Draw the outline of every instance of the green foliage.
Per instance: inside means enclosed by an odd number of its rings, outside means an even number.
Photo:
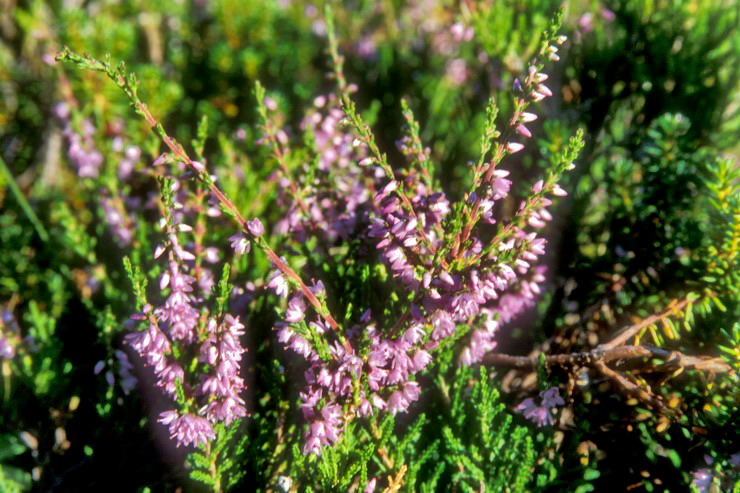
[[[193,452],[188,455],[189,474],[190,478],[208,486],[214,491],[223,491],[231,489],[243,478],[245,472],[235,459],[243,455],[247,440],[247,436],[243,434],[237,438],[237,433],[241,431],[239,423],[235,422],[228,426],[222,423],[217,424],[214,428],[216,433],[216,439],[208,444],[199,446],[199,452]]]
[[[443,447],[439,452],[446,462],[450,482],[463,491],[478,491],[482,488],[495,491],[521,492],[527,489],[537,456],[532,434],[526,427],[515,425],[512,416],[505,409],[505,405],[500,402],[500,394],[485,369],[481,368],[478,376],[470,367],[460,367],[456,372],[450,392],[449,424],[442,425]]]
[[[177,138],[185,151],[207,167],[199,182],[183,180],[204,206],[210,196],[204,185],[216,183],[245,217],[262,217],[268,225],[281,219],[284,190],[276,171],[292,178],[298,197],[323,178],[315,136],[297,132],[313,98],[327,91],[326,73],[334,66],[353,134],[368,146],[388,177],[421,176],[424,184],[460,198],[476,179],[466,162],[481,168],[495,156],[495,139],[512,111],[510,85],[524,74],[561,2],[547,0],[463,2],[276,2],[136,0],[82,2],[22,0],[0,14],[0,307],[5,313],[1,333],[15,343],[16,357],[0,360],[0,491],[81,490],[115,481],[120,489],[175,488],[252,490],[361,491],[374,480],[378,491],[398,482],[401,491],[599,491],[639,486],[648,491],[684,491],[698,468],[710,468],[716,489],[738,491],[737,442],[740,327],[740,167],[725,155],[738,150],[738,9],[727,0],[610,2],[567,2],[562,26],[571,37],[560,64],[547,68],[555,97],[539,110],[542,139],[507,165],[520,189],[501,202],[500,227],[511,223],[518,203],[544,168],[551,179],[575,162],[577,168],[562,182],[570,197],[551,207],[549,289],[531,316],[501,330],[500,350],[553,354],[592,349],[624,324],[686,302],[640,332],[634,342],[703,357],[710,370],[646,361],[617,369],[664,401],[667,410],[653,409],[599,379],[581,381],[568,370],[541,364],[535,373],[507,377],[453,365],[454,346],[472,328],[461,324],[449,345],[438,350],[439,363],[418,378],[428,389],[409,416],[371,416],[353,421],[338,444],[318,457],[302,455],[305,423],[293,389],[306,368],[278,350],[272,327],[285,305],[263,288],[271,263],[261,255],[232,258],[227,239],[235,230],[201,206],[192,242],[217,250],[216,285],[207,301],[218,318],[235,309],[247,314],[250,419],[218,428],[212,445],[189,451],[186,471],[163,465],[149,430],[163,430],[149,410],[160,406],[143,390],[144,402],[123,392],[115,350],[124,349],[129,315],[164,296],[157,288],[164,268],[150,257],[165,237],[155,219],[179,200],[166,182],[159,201],[150,164],[162,153],[161,140]],[[383,316],[382,331],[392,332],[401,309],[413,299],[394,287],[389,269],[375,262],[363,241],[340,245],[295,242],[268,228],[264,239],[305,278],[326,280],[329,307],[343,327],[351,327],[368,307]],[[532,390],[552,380],[572,384],[557,430],[530,428],[510,410]],[[77,177],[66,134],[53,109],[62,101],[69,110],[69,129],[80,134],[89,123],[91,144],[104,157],[98,176]],[[101,198],[110,199],[134,231],[129,245],[116,243]],[[86,68],[105,72],[113,81],[43,60],[65,46],[65,57]],[[142,151],[130,181],[118,179],[128,146]],[[331,341],[304,325],[297,327],[327,357]],[[450,214],[456,230],[471,220],[461,206]],[[178,157],[170,148],[164,168],[179,175]],[[178,354],[186,368],[199,368],[197,354]],[[127,214],[127,199],[141,200],[147,207]],[[713,372],[719,356],[735,373]],[[179,403],[186,407],[186,383],[178,382]],[[334,24],[321,14],[331,4]],[[129,118],[131,104],[144,119]],[[487,254],[499,244],[483,245]]]

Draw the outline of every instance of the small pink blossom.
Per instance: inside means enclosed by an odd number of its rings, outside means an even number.
[[[520,151],[524,148],[524,144],[513,142],[511,142],[507,144],[507,150],[511,153],[515,153]]]
[[[238,254],[242,255],[249,252],[251,246],[249,241],[247,237],[242,233],[237,233],[229,238],[230,243],[231,241],[231,246]]]

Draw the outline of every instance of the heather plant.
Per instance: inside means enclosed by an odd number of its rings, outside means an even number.
[[[3,25],[2,57],[29,61],[11,64],[13,100],[0,107],[11,129],[0,133],[3,195],[0,265],[2,396],[0,483],[5,490],[99,488],[115,478],[124,489],[304,491],[601,491],[612,487],[708,491],[737,488],[738,257],[740,177],[731,152],[737,77],[716,57],[738,58],[737,48],[728,40],[734,14],[721,15],[722,2],[706,2],[693,18],[685,5],[663,12],[652,4],[570,5],[564,12],[553,2],[484,2],[459,8],[440,2],[361,2],[351,5],[257,2],[251,8],[226,0],[210,2],[92,2],[82,10],[63,3],[21,2],[14,23]],[[683,59],[664,74],[643,71],[645,52],[624,48],[636,36],[651,46],[650,56]],[[623,72],[588,68],[614,59],[617,52],[634,53]],[[22,80],[52,81],[48,95]],[[695,109],[690,96],[699,92],[708,104]]]

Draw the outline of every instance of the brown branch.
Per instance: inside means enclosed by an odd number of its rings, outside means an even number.
[[[603,375],[613,381],[625,392],[634,396],[658,409],[662,409],[665,407],[660,399],[651,393],[649,387],[647,390],[636,384],[623,375],[610,368],[602,361],[595,361],[593,367],[597,369]]]
[[[678,368],[694,369],[711,373],[732,373],[733,369],[720,358],[714,358],[686,355],[677,351],[672,351],[650,346],[623,346],[605,349],[602,347],[586,352],[551,355],[545,357],[545,364],[549,366],[554,365],[571,365],[592,367],[598,369],[599,365],[618,360],[628,360],[649,357],[656,357],[666,361],[665,366],[674,370]],[[483,358],[484,365],[533,370],[536,369],[539,362],[539,356],[517,356],[495,353],[490,353]]]
[[[677,302],[670,304],[667,309],[662,312],[652,315],[625,329],[608,342],[601,345],[600,348],[606,349],[616,347],[621,345],[644,329],[657,322],[675,313],[680,311],[693,301],[685,298]]]
[[[651,392],[649,387],[646,389],[634,382],[627,376],[609,367],[607,363],[614,361],[623,361],[646,358],[658,358],[664,360],[663,364],[657,366],[656,370],[674,373],[688,369],[698,370],[712,375],[722,373],[734,374],[734,370],[719,357],[698,356],[686,355],[680,352],[646,345],[636,346],[622,346],[626,341],[635,336],[642,330],[659,321],[686,308],[693,300],[685,298],[679,301],[673,301],[665,311],[650,316],[618,333],[613,339],[587,352],[550,355],[544,357],[544,363],[549,366],[554,365],[584,367],[593,368],[612,381],[626,393],[630,394],[659,409],[665,409],[662,401]],[[490,353],[484,357],[483,363],[487,365],[522,369],[535,370],[540,362],[541,356],[516,356],[504,354]]]

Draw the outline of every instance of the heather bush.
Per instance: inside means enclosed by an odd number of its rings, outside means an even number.
[[[740,171],[734,159],[738,129],[738,14],[729,2],[484,2],[460,4],[442,1],[382,2],[93,1],[81,2],[12,1],[0,17],[0,163],[1,175],[0,326],[0,483],[2,491],[171,491],[737,491],[740,486],[737,373],[740,368]]]

